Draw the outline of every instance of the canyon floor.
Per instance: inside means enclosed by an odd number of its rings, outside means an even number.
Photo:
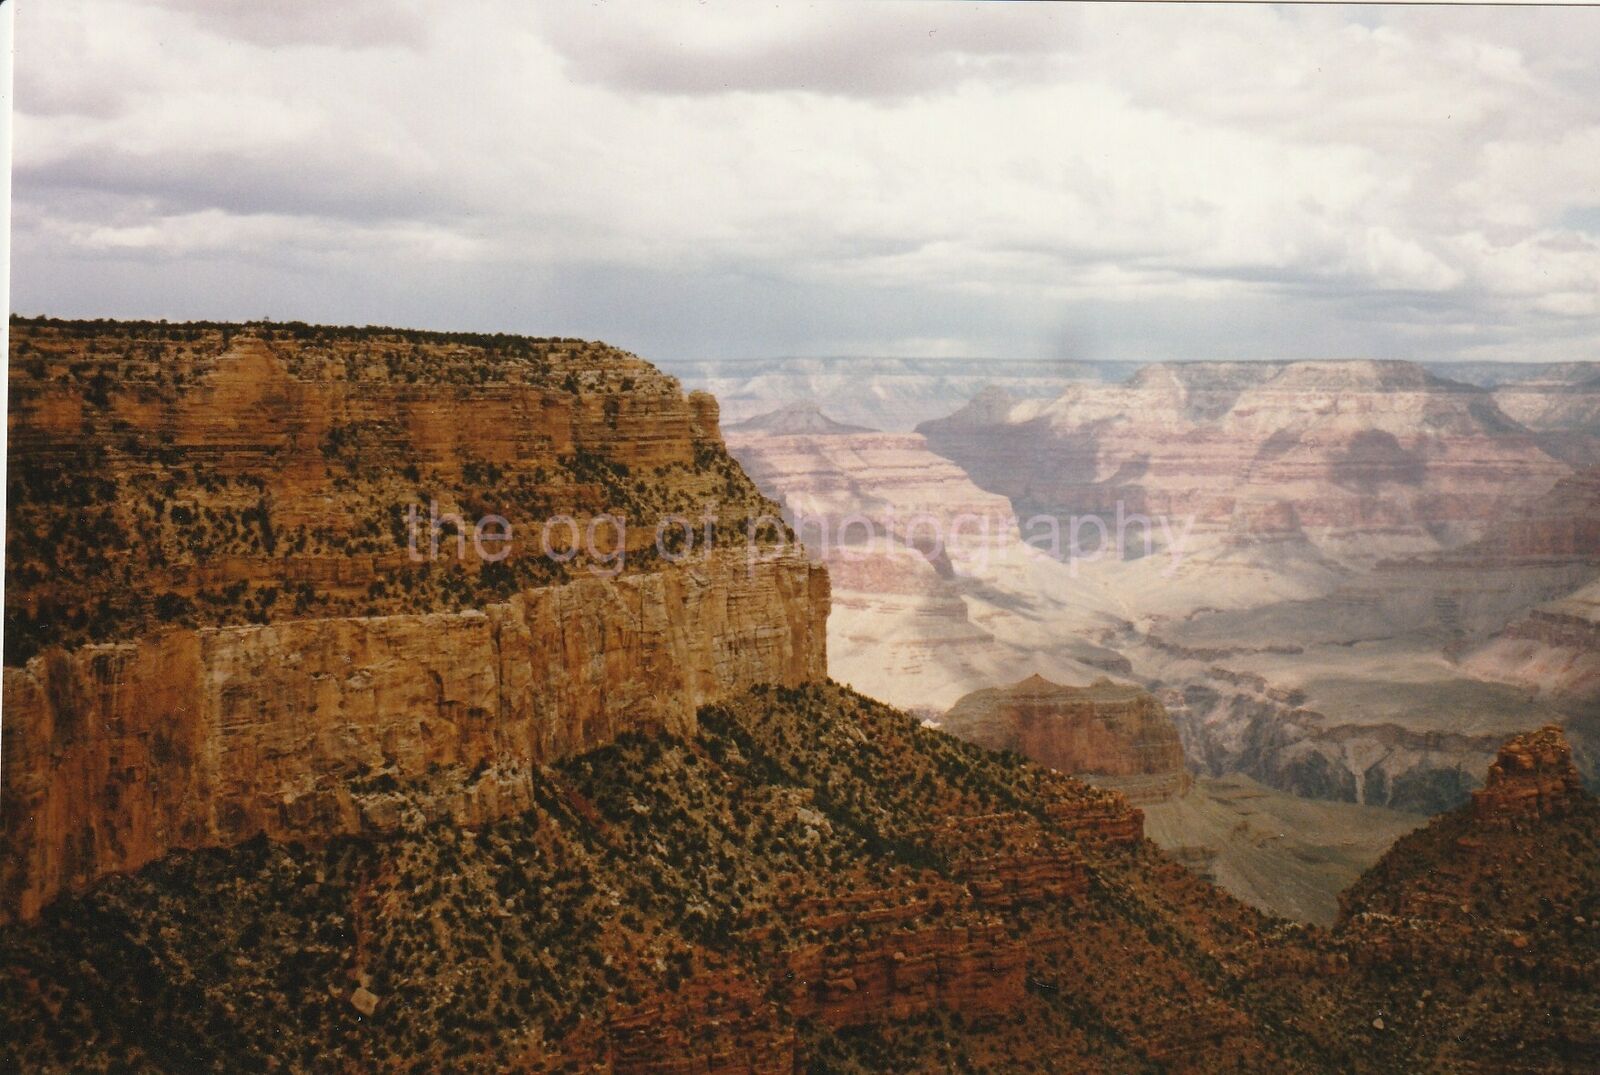
[[[1144,805],[1146,837],[1247,904],[1300,921],[1331,926],[1338,914],[1338,897],[1400,837],[1426,823],[1426,816],[1359,804],[1304,798],[1266,786],[1239,774],[1221,778],[1201,777],[1187,793]]]

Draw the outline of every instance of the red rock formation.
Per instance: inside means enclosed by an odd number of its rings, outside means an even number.
[[[823,570],[792,554],[752,564],[740,553],[722,551],[706,561],[615,580],[593,579],[524,593],[503,604],[476,611],[174,631],[142,641],[51,651],[5,673],[3,909],[28,918],[59,891],[153,860],[172,848],[228,845],[260,832],[283,838],[390,829],[396,800],[364,786],[421,779],[441,767],[475,775],[438,799],[438,813],[469,822],[525,809],[528,768],[605,744],[630,728],[692,732],[696,708],[758,683],[799,684],[826,676],[827,579]]]
[[[1113,847],[1129,847],[1137,845],[1143,840],[1144,814],[1138,808],[1130,806],[1127,799],[1121,792],[1102,789],[1092,789],[1099,794],[1093,797],[1075,797],[1046,804],[1046,817],[1071,832],[1080,841],[1092,846]]]
[[[1183,791],[1189,780],[1177,731],[1159,700],[1138,687],[1118,685],[1103,679],[1089,687],[1066,687],[1035,675],[1008,687],[987,689],[967,695],[939,720],[943,730],[993,750],[1013,750],[1061,772],[1119,777],[1158,777],[1158,786],[1146,789],[1154,799]]]
[[[1002,909],[1041,904],[1080,896],[1087,890],[1088,880],[1081,846],[1045,828],[1031,814],[1007,813],[947,819],[926,834],[927,843],[947,863],[952,877],[963,883],[977,905]]]
[[[785,953],[776,985],[789,1012],[839,1027],[904,1018],[942,1007],[978,1015],[1004,1011],[1022,997],[1027,951],[998,920],[971,913],[966,892],[957,885],[925,884],[914,894],[901,889],[859,890],[837,899],[809,901],[793,909],[797,924],[806,934],[830,938],[809,941]]]
[[[725,453],[712,397],[690,393],[634,355],[589,342],[370,330],[23,321],[13,325],[9,425],[11,496],[7,537],[6,660],[18,664],[46,645],[132,638],[164,624],[211,625],[456,609],[572,577],[595,555],[613,552],[620,517],[629,559],[602,564],[609,571],[650,569],[660,524],[669,516],[689,519],[704,547],[703,517],[716,516],[721,544],[744,545],[746,523],[775,512]],[[500,517],[491,532],[511,536],[476,549],[465,533],[486,516]],[[427,532],[435,512],[441,519],[437,546]],[[564,567],[575,544],[585,556]]]
[[[1536,437],[1504,417],[1486,391],[1439,378],[1408,362],[1166,363],[1144,368],[1126,384],[1079,384],[1049,403],[982,400],[959,414],[918,427],[934,450],[958,462],[981,488],[1009,496],[1022,509],[1115,517],[1119,503],[1129,512],[1197,519],[1197,528],[1256,538],[1302,532],[1318,543],[1366,559],[1396,551],[1436,548],[1427,528],[1447,524],[1480,525],[1505,511],[1508,499],[1528,500],[1550,488],[1570,467],[1541,450]]]
[[[795,1037],[792,1024],[780,1018],[777,1010],[745,973],[729,971],[697,975],[674,993],[648,1000],[612,1016],[605,1027],[607,1070],[620,1075],[791,1075],[795,1067]],[[573,1058],[569,1052],[562,1056],[564,1070],[571,1070]]]
[[[1485,786],[1473,792],[1473,814],[1478,821],[1494,824],[1509,824],[1565,815],[1581,794],[1581,778],[1572,764],[1570,747],[1561,728],[1550,724],[1536,731],[1514,737],[1501,748],[1496,760],[1489,770]]]

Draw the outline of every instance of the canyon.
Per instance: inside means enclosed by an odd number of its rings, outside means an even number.
[[[690,731],[699,706],[758,682],[800,684],[826,675],[827,576],[746,523],[775,512],[724,453],[714,399],[689,395],[638,358],[586,342],[306,327],[22,322],[13,323],[7,547],[4,794],[0,916],[30,918],[58,894],[182,849],[394,828],[396,782],[429,779],[441,789],[423,813],[469,823],[526,809],[532,770],[640,727]],[[651,542],[655,515],[716,519],[734,539],[670,552]],[[487,555],[466,555],[465,520],[491,513],[535,538]],[[538,524],[558,511],[572,532],[611,537],[602,551],[540,545]],[[430,542],[401,523],[421,503],[456,520]]]
[[[625,732],[651,729],[692,736],[697,709],[761,682],[794,685],[826,677],[827,575],[795,555],[749,564],[740,552],[721,552],[694,566],[534,589],[473,611],[170,630],[152,638],[51,651],[5,673],[4,862],[0,864],[0,907],[27,919],[61,892],[143,865],[174,849],[233,845],[261,833],[277,840],[392,831],[400,822],[396,784],[430,780],[440,791],[408,805],[425,816],[472,826],[529,808],[531,775],[538,767],[606,744]]]
[[[1020,514],[1172,517],[1187,527],[1136,529],[1130,546],[1073,557],[1061,627],[1087,633],[1126,659],[1137,682],[1182,693],[1172,707],[1193,765],[1211,776],[1241,773],[1294,793],[1433,812],[1461,801],[1503,735],[1552,720],[1580,723],[1592,700],[1585,693],[1588,637],[1571,611],[1600,571],[1592,468],[1572,463],[1498,408],[1495,391],[1446,379],[1407,363],[1319,362],[1148,366],[1123,385],[1075,385],[1048,403],[986,396],[949,418],[922,426],[930,448],[956,461],[978,486],[1008,496]],[[1562,429],[1567,445],[1600,437],[1579,415]],[[1564,670],[1532,690],[1514,666]],[[1181,562],[1159,552],[1174,531],[1186,536]]]
[[[917,434],[747,432],[729,440],[732,452],[788,517],[858,515],[884,536],[910,511],[932,515],[946,533],[962,510],[986,521],[989,537],[957,563],[926,542],[920,550],[882,538],[868,552],[825,551],[837,594],[830,630],[835,676],[936,722],[964,695],[1035,675],[1085,687],[1104,675],[1154,692],[1173,716],[1198,793],[1153,810],[1162,844],[1240,885],[1236,892],[1281,912],[1332,920],[1334,896],[1399,833],[1465,800],[1505,735],[1557,720],[1579,739],[1580,763],[1593,773],[1593,640],[1587,589],[1600,574],[1596,470],[1583,460],[1600,435],[1581,407],[1550,403],[1600,371],[1593,363],[1523,374],[1516,366],[1461,367],[1474,383],[1447,378],[1456,367],[1366,362],[1175,364],[1148,367],[1122,382],[1075,382],[1054,398],[1017,398],[991,387],[948,418],[923,423]],[[1273,833],[1231,840],[1243,803],[1273,826]],[[1498,408],[1500,399],[1516,397],[1528,426]],[[1295,892],[1272,893],[1274,875]]]
[[[1126,363],[1065,359],[1022,360],[978,357],[920,357],[842,356],[759,359],[740,358],[681,360],[662,364],[688,387],[715,395],[731,422],[741,422],[797,403],[821,411],[843,424],[888,432],[910,432],[922,421],[945,417],[986,387],[999,387],[1020,398],[1052,398],[1073,382],[1123,379],[1137,367]]]
[[[1375,735],[1396,737],[1340,809],[1396,798],[1396,758],[1424,774],[1481,754],[1489,778],[1472,800],[1402,838],[1346,891],[1327,927],[1290,922],[1233,898],[1201,874],[1247,882],[1312,845],[1250,830],[1295,816],[1281,799],[1220,787],[1210,768],[1248,757],[1280,783],[1341,797],[1342,775],[1306,759],[1352,727],[1315,709],[1344,620],[1300,641],[1269,615],[1250,644],[1206,635],[1262,608],[1349,593],[1358,571],[1495,583],[1426,638],[1447,661],[1471,662],[1481,631],[1544,613],[1553,649],[1585,607],[1586,525],[1548,501],[1491,574],[1469,511],[1419,497],[1393,522],[1394,555],[1434,543],[1426,558],[1370,564],[1342,532],[1320,546],[1267,511],[1260,533],[1209,517],[1195,554],[1252,592],[1174,620],[1138,581],[1170,556],[1076,566],[1031,546],[1017,530],[1017,497],[934,450],[934,435],[853,430],[807,406],[722,436],[718,404],[605,344],[391,330],[42,321],[14,322],[8,551],[0,1010],[6,1063],[30,1070],[566,1070],[739,1072],[973,1069],[1388,1071],[1444,1060],[1586,1071],[1600,1024],[1600,816],[1562,725],[1506,740],[1538,707],[1469,710],[1454,729],[1356,727],[1340,748],[1354,759]],[[526,539],[509,557],[413,558],[405,508],[421,503],[464,520],[501,515],[518,534],[553,513],[612,535],[598,549]],[[1477,488],[1508,465],[1586,485],[1571,464],[1531,453],[1474,401],[1475,460],[1457,444],[1402,446]],[[1393,454],[1362,449],[1334,483],[1357,504],[1393,479]],[[1266,579],[1253,539],[1296,546]],[[1326,887],[1360,854],[1292,875]],[[1244,662],[1303,659],[1303,684]],[[1167,600],[1193,603],[1214,580],[1188,575]],[[1564,707],[1585,690],[1582,672],[1538,705]],[[1345,607],[1353,621],[1384,607],[1387,589]],[[1187,867],[1146,838],[1167,830]],[[655,520],[693,520],[668,544]],[[1527,571],[1543,571],[1545,596],[1530,603]],[[1013,410],[989,396],[984,412],[1003,425]],[[933,726],[946,718],[998,752]]]

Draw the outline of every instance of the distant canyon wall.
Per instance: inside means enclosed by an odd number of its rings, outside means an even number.
[[[1322,548],[1363,561],[1435,551],[1481,535],[1490,520],[1515,516],[1515,508],[1549,489],[1572,468],[1543,449],[1538,436],[1505,416],[1486,391],[1435,377],[1409,362],[1170,363],[1146,367],[1124,385],[1075,384],[1054,401],[1020,400],[989,392],[953,416],[919,426],[933,450],[959,463],[982,489],[1005,494],[1025,516],[1035,510],[1064,514],[1133,512],[1195,519],[1199,528],[1248,537],[1303,535]]]
[[[732,550],[656,572],[532,589],[479,610],[171,630],[133,641],[51,650],[4,672],[3,854],[0,863],[0,918],[31,918],[54,897],[111,873],[138,868],[174,849],[232,845],[262,833],[274,839],[308,839],[390,829],[403,821],[398,786],[439,778],[427,812],[470,825],[527,808],[531,768],[600,746],[631,730],[694,731],[696,709],[762,683],[793,685],[826,677],[827,574],[793,552],[754,561]]]
[[[945,731],[991,750],[1012,750],[1060,772],[1079,775],[1123,792],[1133,803],[1157,803],[1186,792],[1191,783],[1178,730],[1160,701],[1145,690],[1103,679],[1087,687],[1063,686],[1036,675],[1009,686],[979,690],[965,696],[940,718],[939,725]]]

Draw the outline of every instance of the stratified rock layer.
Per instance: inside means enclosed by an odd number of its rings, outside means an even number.
[[[830,623],[833,676],[878,698],[919,710],[943,708],[976,686],[1014,678],[1029,669],[1010,666],[989,632],[972,620],[963,597],[964,578],[987,575],[992,564],[1024,555],[1008,500],[978,488],[953,463],[931,452],[920,435],[894,433],[772,433],[769,425],[753,431],[728,429],[728,449],[767,496],[778,502],[810,553],[827,563],[834,588],[836,612]]]
[[[962,698],[939,722],[945,731],[989,749],[1015,751],[1060,772],[1118,777],[1158,777],[1145,792],[1158,799],[1187,787],[1188,777],[1178,732],[1162,704],[1146,690],[1102,680],[1089,687],[1066,687],[1035,675],[1010,686],[977,691]]]
[[[306,838],[391,828],[398,820],[381,789],[444,768],[459,772],[460,784],[433,804],[437,813],[470,823],[527,808],[526,774],[535,766],[608,743],[627,730],[659,729],[690,735],[697,707],[760,683],[797,684],[825,677],[826,574],[793,554],[753,563],[737,552],[721,552],[704,562],[613,580],[597,578],[526,592],[507,602],[461,613],[307,621],[169,632],[151,639],[47,653],[5,673],[3,909],[28,918],[59,891],[150,862],[170,849],[232,844],[256,834]]]
[[[1473,815],[1480,822],[1514,823],[1564,816],[1580,798],[1582,782],[1572,762],[1571,749],[1562,730],[1556,726],[1547,726],[1535,731],[1514,737],[1501,747],[1495,762],[1489,769],[1485,787],[1473,792]]]
[[[47,646],[123,640],[158,628],[459,610],[585,575],[595,559],[612,574],[652,570],[659,565],[658,527],[672,518],[675,543],[739,545],[777,508],[764,500],[723,449],[715,399],[691,392],[634,355],[589,341],[305,326],[19,321],[11,326],[5,663],[18,665]]]
[[[1463,667],[1476,676],[1520,683],[1538,690],[1590,700],[1600,699],[1600,581],[1595,581],[1564,598],[1539,606],[1508,626],[1462,660]]]
[[[1473,537],[1485,521],[1548,489],[1571,468],[1542,450],[1536,437],[1503,414],[1486,391],[1440,378],[1406,362],[1340,361],[1288,363],[1196,363],[1151,365],[1122,385],[1074,385],[1049,404],[984,396],[956,415],[918,427],[934,450],[958,462],[981,488],[1009,496],[1020,510],[1116,517],[1120,504],[1126,511],[1195,519],[1197,527],[1252,537],[1304,535],[1324,550],[1361,561],[1436,548],[1454,527]]]

